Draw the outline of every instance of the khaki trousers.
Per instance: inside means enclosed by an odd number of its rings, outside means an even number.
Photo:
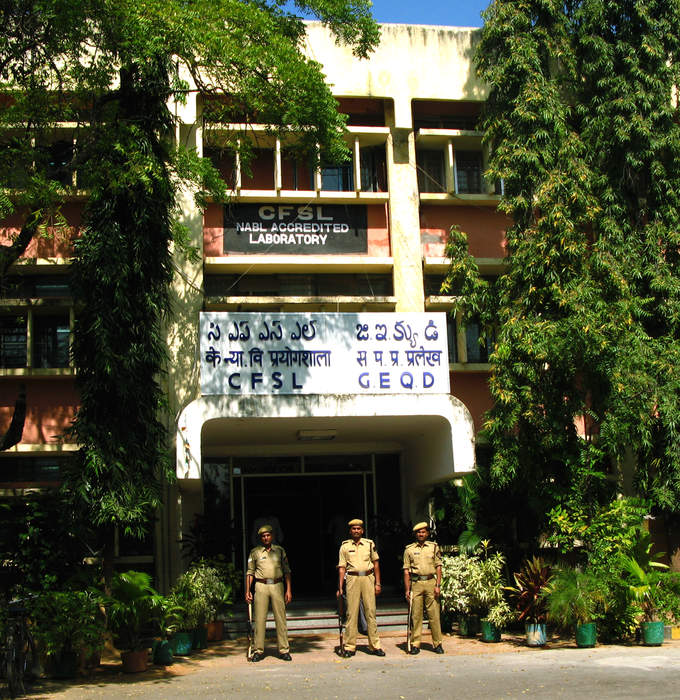
[[[431,634],[433,646],[436,647],[442,643],[442,637],[440,619],[440,609],[439,604],[434,595],[434,590],[436,579],[412,581],[411,590],[413,596],[412,607],[412,635],[411,639],[412,645],[419,648],[421,640],[423,619],[423,606],[427,611]]]
[[[256,582],[254,599],[255,653],[264,653],[266,621],[270,600],[275,620],[278,649],[281,654],[289,652],[283,582],[272,584]]]
[[[375,584],[375,576],[371,574],[367,576],[346,576],[345,584],[347,599],[347,613],[344,645],[346,650],[355,651],[356,647],[357,629],[360,601],[363,600],[365,616],[366,616],[368,640],[370,649],[377,649],[381,648],[380,640],[378,636],[376,617]]]

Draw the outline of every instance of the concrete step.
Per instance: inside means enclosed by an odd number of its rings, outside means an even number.
[[[318,602],[300,602],[289,606],[287,613],[288,630],[292,633],[301,633],[314,634],[334,632],[338,630],[338,619],[336,609],[318,606]],[[378,607],[376,616],[379,629],[385,629],[392,630],[400,628],[405,629],[407,622],[407,610],[406,605],[396,601],[389,601],[388,605]],[[240,605],[226,624],[229,636],[236,637],[244,635],[247,630],[247,611]],[[266,630],[276,629],[273,615],[270,610],[267,619]]]

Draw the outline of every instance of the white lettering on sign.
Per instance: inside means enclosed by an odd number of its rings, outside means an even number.
[[[239,394],[384,394],[407,393],[450,393],[446,320],[445,313],[359,313],[355,314],[309,313],[236,313],[202,312],[200,319],[201,388],[202,395]]]

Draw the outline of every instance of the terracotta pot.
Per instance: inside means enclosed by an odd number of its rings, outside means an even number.
[[[212,621],[207,624],[207,642],[213,642],[222,641],[223,637],[224,627],[224,621]]]
[[[126,651],[121,653],[122,667],[123,672],[130,673],[136,673],[146,671],[148,667],[148,652],[147,648],[142,650],[132,651]]]

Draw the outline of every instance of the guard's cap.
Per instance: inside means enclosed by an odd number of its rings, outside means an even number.
[[[265,524],[258,529],[258,535],[260,535],[267,532],[272,533],[273,529],[272,525],[266,524]]]
[[[357,525],[362,527],[364,526],[364,522],[360,519],[353,519],[348,522],[348,526],[353,526]]]
[[[427,522],[420,522],[413,526],[413,532],[416,532],[421,529],[425,528],[429,530],[429,526]]]

